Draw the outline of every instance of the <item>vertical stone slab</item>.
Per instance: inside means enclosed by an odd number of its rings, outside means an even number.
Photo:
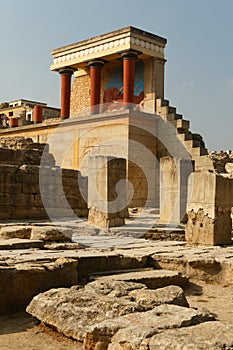
[[[160,222],[167,224],[180,224],[184,220],[186,215],[186,211],[188,187],[188,178],[192,171],[193,170],[191,161],[177,158],[163,157],[160,161],[160,211]]]
[[[116,158],[108,156],[94,156],[89,158],[88,181],[88,209],[89,207],[88,223],[97,227],[105,229],[111,227],[124,225],[126,216],[128,216],[126,182],[121,180],[126,180],[126,160],[121,158]]]
[[[232,219],[231,218],[231,209],[233,205],[233,179],[210,172],[204,171],[202,172],[195,172],[190,176],[189,183],[189,192],[187,209],[188,215],[188,221],[185,230],[186,241],[190,244],[196,244],[213,246],[218,245],[231,244]]]

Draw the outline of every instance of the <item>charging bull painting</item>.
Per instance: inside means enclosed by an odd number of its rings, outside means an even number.
[[[103,101],[104,105],[104,111],[110,111],[115,109],[119,109],[122,107],[123,97],[123,66],[118,67],[107,70],[106,74],[107,76],[104,91]],[[137,105],[137,110],[143,110],[144,94],[144,62],[137,62],[135,66],[135,71],[134,94],[134,98],[133,103]]]

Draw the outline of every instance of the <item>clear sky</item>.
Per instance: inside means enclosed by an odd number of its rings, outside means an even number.
[[[31,99],[45,102],[52,106],[59,106],[60,82],[59,75],[49,70],[52,62],[51,50],[56,48],[130,25],[134,26],[167,38],[168,42],[165,54],[167,59],[165,81],[165,96],[183,117],[191,121],[191,130],[202,134],[209,149],[233,149],[233,0],[107,0],[0,0],[1,26],[0,34],[1,52],[0,79],[0,102],[13,100],[18,98]]]

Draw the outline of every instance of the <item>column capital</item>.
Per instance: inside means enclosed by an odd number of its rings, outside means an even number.
[[[98,59],[90,61],[88,63],[89,68],[90,67],[101,67],[103,66],[105,62],[102,60],[96,60]]]
[[[72,75],[75,71],[79,70],[77,68],[65,67],[58,70],[58,71],[60,75]]]
[[[127,52],[123,52],[121,53],[121,57],[124,59],[136,59],[137,57],[140,53],[136,51],[125,51]]]

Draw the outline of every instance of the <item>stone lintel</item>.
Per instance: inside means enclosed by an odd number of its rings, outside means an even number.
[[[129,26],[125,28],[101,35],[56,49],[52,51],[53,61],[51,68],[52,71],[57,71],[64,67],[71,67],[84,69],[87,65],[87,61],[98,59],[102,59],[110,61],[120,57],[121,53],[128,50],[132,50],[140,52],[139,58],[144,59],[150,57],[164,59],[164,50],[167,40],[161,37],[134,27]]]

